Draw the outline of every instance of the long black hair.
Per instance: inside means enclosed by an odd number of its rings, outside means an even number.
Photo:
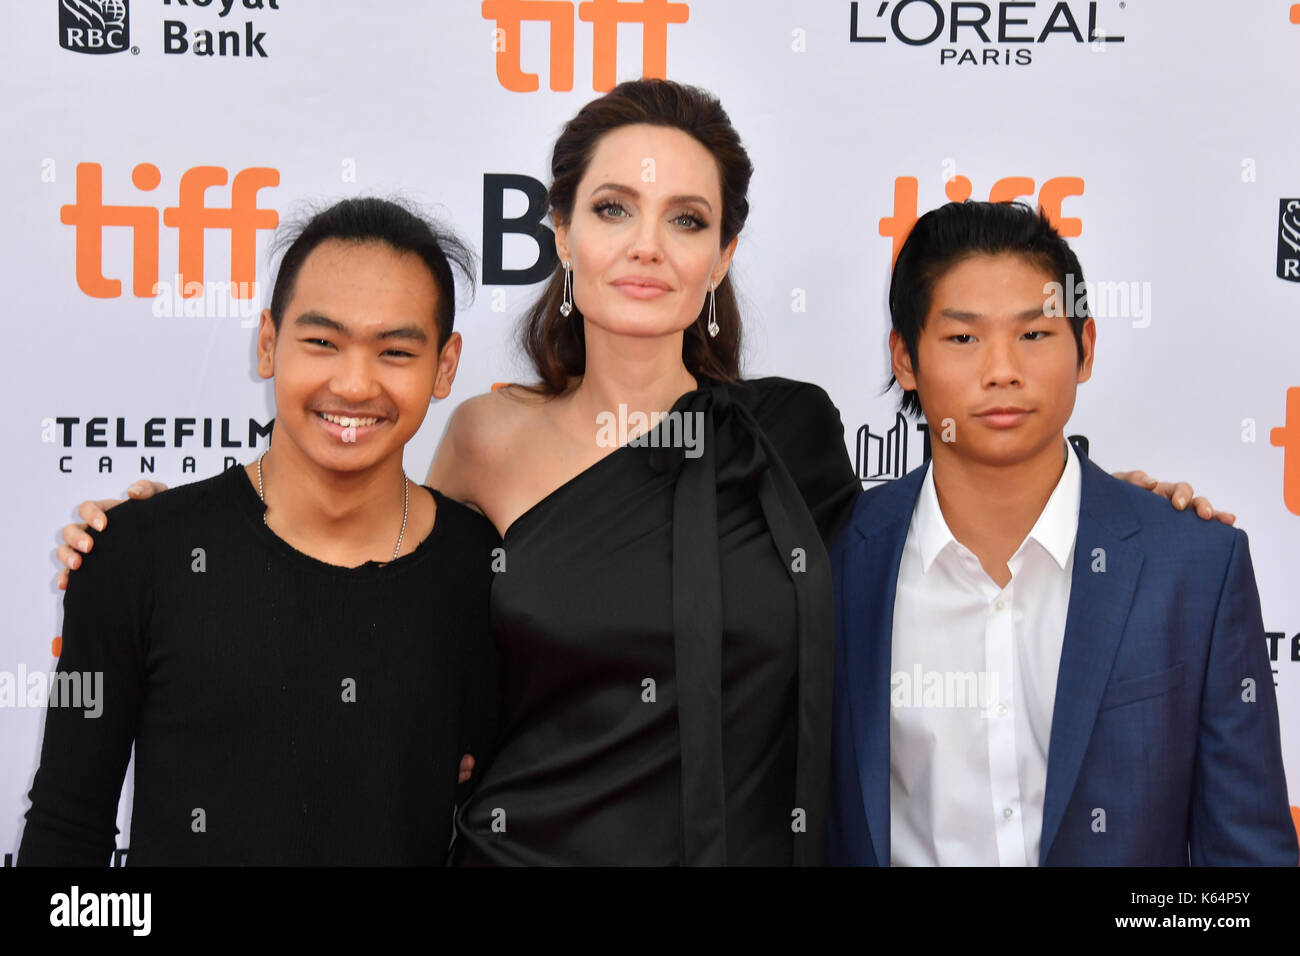
[[[562,225],[571,222],[577,188],[600,139],[611,131],[634,123],[680,129],[701,143],[713,156],[719,172],[722,193],[721,244],[724,248],[742,229],[749,211],[747,192],[754,168],[720,101],[705,90],[662,79],[643,79],[619,84],[609,93],[587,104],[563,129],[554,146],[551,163],[552,183],[547,197],[550,209]],[[552,275],[544,291],[525,315],[521,326],[522,348],[534,366],[539,382],[532,388],[548,396],[565,392],[574,377],[584,374],[586,355],[583,317],[576,304],[567,317],[558,311],[563,297],[564,274],[562,264]],[[720,329],[716,338],[707,335],[707,302],[683,338],[683,360],[688,372],[722,381],[738,380],[742,321],[729,273],[714,290],[716,319]]]

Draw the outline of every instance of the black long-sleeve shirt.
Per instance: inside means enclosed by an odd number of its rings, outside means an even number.
[[[118,507],[66,591],[60,673],[102,675],[95,718],[84,708],[50,707],[18,864],[106,865],[114,848],[116,808],[133,744],[136,752],[129,863],[227,865],[440,864],[446,861],[461,754],[472,753],[483,767],[494,742],[498,703],[498,660],[489,627],[489,591],[498,533],[484,517],[434,491],[438,509],[433,530],[415,551],[385,565],[372,562],[353,570],[325,564],[295,550],[264,526],[263,507],[243,468]]]

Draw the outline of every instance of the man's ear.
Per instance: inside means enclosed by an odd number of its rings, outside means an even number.
[[[1080,342],[1083,355],[1078,370],[1077,383],[1086,382],[1091,376],[1095,353],[1096,331],[1095,320],[1090,316],[1085,322],[1081,331]]]
[[[738,242],[738,236],[736,236],[724,247],[710,280],[714,286],[719,285],[729,270]]]
[[[274,372],[274,359],[277,333],[270,309],[264,309],[261,314],[257,340],[257,371],[260,377],[267,379],[273,378]]]
[[[558,214],[553,214],[553,220],[556,251],[561,265],[570,261],[568,241],[567,242],[568,230],[568,225],[560,222]]]
[[[453,332],[441,349],[438,359],[438,366],[433,389],[433,398],[444,399],[449,395],[457,370],[462,347],[462,339],[460,333]]]
[[[901,335],[895,330],[891,330],[889,337],[889,347],[891,355],[891,363],[893,375],[902,389],[906,391],[913,391],[917,389],[911,357]]]

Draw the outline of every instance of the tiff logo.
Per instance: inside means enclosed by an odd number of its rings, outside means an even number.
[[[240,171],[233,179],[230,207],[209,207],[206,203],[206,189],[227,184],[227,169],[217,166],[201,166],[188,169],[180,179],[178,204],[163,210],[163,224],[178,229],[178,282],[186,298],[203,294],[205,233],[209,230],[229,230],[231,254],[230,280],[236,299],[252,297],[256,276],[256,239],[258,230],[273,230],[280,222],[277,210],[258,208],[258,190],[279,185],[279,171],[273,168],[255,167]],[[87,295],[98,298],[115,298],[121,296],[121,281],[103,276],[103,232],[106,227],[128,227],[132,230],[133,296],[149,299],[159,294],[159,209],[151,205],[104,205],[101,166],[97,163],[81,163],[77,165],[76,203],[60,207],[61,223],[75,227],[75,269],[78,286]],[[133,167],[132,182],[140,191],[155,190],[162,180],[158,167],[148,162]]]
[[[1291,513],[1300,515],[1300,387],[1287,388],[1285,403],[1285,417],[1283,425],[1270,429],[1270,445],[1283,448],[1283,494],[1284,504]]]
[[[497,76],[503,88],[515,92],[532,92],[539,89],[539,75],[522,71],[521,50],[521,22],[545,22],[549,24],[549,84],[552,91],[573,90],[574,54],[574,3],[569,0],[484,0],[481,9],[483,18],[496,22],[493,38]],[[667,0],[586,0],[577,5],[578,19],[593,24],[593,90],[606,93],[616,85],[618,26],[624,23],[640,23],[643,35],[642,78],[666,78],[667,26],[671,23],[686,23],[689,18],[689,4]]]
[[[918,217],[918,179],[914,177],[896,177],[894,184],[893,214],[879,219],[879,235],[892,239],[891,264],[895,262],[902,246]],[[1055,177],[1046,179],[1038,189],[1038,208],[1045,213],[1055,229],[1065,238],[1078,237],[1082,231],[1081,219],[1073,217],[1062,217],[1061,206],[1066,197],[1083,195],[1084,179],[1077,177]],[[989,190],[989,202],[1008,202],[1024,197],[1033,197],[1037,185],[1032,177],[1012,176],[997,180]],[[952,175],[945,180],[944,190],[948,200],[961,203],[971,198],[973,191],[972,181],[964,175]]]

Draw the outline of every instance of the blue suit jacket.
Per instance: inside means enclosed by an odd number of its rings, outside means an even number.
[[[1272,673],[1246,535],[1239,530],[1172,508],[1166,500],[1108,475],[1081,453],[1081,502],[1069,603],[1051,727],[1039,865],[1297,865],[1297,835],[1289,814]],[[831,552],[837,604],[836,651],[828,862],[834,865],[890,865],[889,713],[893,608],[899,567],[924,468],[863,494]],[[1254,702],[1243,701],[1247,678],[1254,680]]]

